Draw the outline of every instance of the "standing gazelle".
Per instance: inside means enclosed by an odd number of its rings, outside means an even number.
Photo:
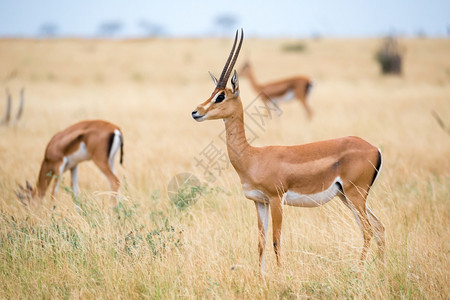
[[[272,215],[273,243],[278,265],[280,265],[281,235],[283,213],[282,204],[302,207],[315,207],[326,203],[337,195],[351,209],[362,231],[364,242],[360,260],[365,260],[371,239],[374,233],[383,259],[385,242],[383,225],[365,203],[368,193],[378,174],[382,163],[380,150],[358,137],[347,137],[296,146],[278,146],[256,147],[249,145],[245,135],[242,103],[239,94],[238,76],[235,70],[231,80],[231,88],[226,88],[226,84],[240,51],[243,39],[242,31],[240,41],[235,53],[238,32],[232,49],[219,80],[213,78],[216,86],[210,97],[192,112],[192,117],[197,121],[216,119],[223,119],[225,123],[227,150],[231,162],[239,176],[246,197],[255,202],[257,212],[259,232],[259,253],[261,273],[264,265],[264,251],[268,226],[268,218],[269,206]]]
[[[42,199],[45,195],[47,189],[53,178],[55,178],[52,196],[56,194],[63,173],[67,170],[71,170],[71,177],[73,193],[77,195],[79,191],[78,184],[78,164],[83,161],[92,160],[109,181],[113,192],[118,193],[120,182],[115,174],[113,166],[115,156],[120,148],[120,162],[122,165],[123,155],[123,136],[119,127],[111,123],[101,120],[92,120],[79,122],[59,132],[52,137],[46,148],[44,158],[40,170],[35,188],[32,188],[28,181],[26,189],[21,186],[21,191],[17,191],[17,196],[22,200]],[[117,196],[112,197],[115,206],[117,203]]]
[[[258,83],[254,76],[252,68],[250,64],[246,62],[239,73],[242,76],[248,77],[253,88],[260,96],[265,105],[267,106],[269,101],[275,102],[283,101],[287,101],[295,99],[301,103],[306,111],[308,118],[311,120],[313,113],[307,101],[307,97],[312,87],[312,82],[308,77],[302,76],[297,76],[262,84]]]

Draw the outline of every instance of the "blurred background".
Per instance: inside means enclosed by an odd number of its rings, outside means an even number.
[[[198,37],[227,35],[236,28],[244,27],[247,37],[319,37],[369,37],[390,35],[443,37],[450,35],[450,2],[445,0],[417,1],[400,0],[364,1],[351,0],[337,1],[328,0],[310,1],[303,3],[294,0],[270,1],[241,1],[235,0],[222,2],[205,0],[192,2],[178,0],[172,1],[151,1],[139,0],[126,2],[102,0],[96,1],[59,1],[55,0],[25,1],[0,0],[0,37],[89,37],[132,38],[155,36],[184,37]]]

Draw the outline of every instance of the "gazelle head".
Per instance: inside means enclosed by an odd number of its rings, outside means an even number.
[[[234,71],[231,81],[231,88],[227,88],[226,85],[234,66],[240,51],[243,40],[243,31],[241,28],[241,34],[239,43],[235,52],[235,50],[238,37],[238,30],[236,33],[234,43],[219,80],[213,75],[209,73],[215,85],[215,88],[210,97],[204,102],[197,106],[196,110],[192,112],[192,116],[196,121],[200,121],[216,119],[225,119],[233,115],[236,109],[242,105],[239,99],[239,85],[237,73]]]

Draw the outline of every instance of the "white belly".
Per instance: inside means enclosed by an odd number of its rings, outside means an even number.
[[[90,156],[87,150],[86,146],[84,142],[81,142],[78,150],[73,153],[72,154],[65,157],[67,161],[66,168],[64,169],[70,169],[77,165],[79,163],[86,160],[90,159]]]
[[[295,94],[293,90],[288,90],[285,94],[281,95],[282,96],[272,98],[273,101],[278,102],[289,101],[294,99],[295,98]]]
[[[290,190],[286,191],[283,195],[283,204],[300,207],[315,207],[320,206],[328,202],[336,196],[340,191],[340,186],[342,186],[342,180],[338,176],[329,187],[321,192],[313,194],[301,194]],[[252,200],[257,202],[268,203],[270,198],[263,192],[261,190],[253,189],[248,185],[244,184],[243,186],[245,197]]]
[[[321,192],[313,194],[302,194],[291,191],[288,190],[284,195],[285,204],[293,206],[304,207],[316,207],[324,204],[328,202],[336,196],[340,192],[340,188],[339,183],[342,187],[342,182],[338,176],[329,188]]]

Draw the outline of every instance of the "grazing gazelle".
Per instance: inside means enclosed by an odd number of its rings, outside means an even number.
[[[18,110],[16,116],[14,120],[11,120],[11,105],[12,107],[11,95],[7,89],[6,92],[6,109],[0,122],[1,125],[8,125],[12,122],[14,123],[13,124],[18,121],[21,118],[23,111],[25,99],[24,96],[24,89],[22,88],[20,92],[20,102]]]
[[[302,76],[298,76],[263,84],[258,83],[254,75],[250,64],[246,62],[239,73],[242,76],[248,77],[253,88],[260,96],[265,105],[270,101],[274,102],[285,101],[296,99],[300,101],[306,111],[308,118],[311,119],[313,113],[307,101],[307,97],[312,87],[312,82],[309,78]]]
[[[119,127],[111,123],[101,120],[90,120],[77,123],[59,132],[52,137],[46,148],[35,189],[27,182],[27,188],[21,187],[17,193],[18,199],[30,201],[35,198],[39,200],[44,197],[47,189],[54,177],[55,179],[52,195],[56,194],[63,173],[67,170],[71,170],[71,178],[73,193],[77,195],[79,191],[78,184],[78,164],[84,161],[92,160],[109,181],[113,192],[118,193],[120,182],[115,174],[113,166],[115,156],[120,148],[120,163],[122,163],[123,155],[123,136]],[[115,206],[117,203],[117,197],[112,197]]]
[[[227,149],[230,160],[240,179],[245,197],[255,202],[258,220],[259,234],[259,259],[262,273],[264,264],[264,251],[268,226],[268,214],[270,206],[273,230],[273,243],[278,265],[280,265],[281,233],[283,213],[283,204],[301,207],[315,207],[326,203],[337,195],[351,209],[362,231],[364,243],[361,255],[361,263],[365,260],[371,239],[374,233],[383,259],[385,242],[384,227],[367,205],[366,200],[368,193],[380,170],[382,162],[380,150],[358,137],[347,137],[296,146],[279,146],[253,147],[247,141],[244,128],[243,108],[239,93],[238,77],[235,70],[231,80],[231,88],[226,87],[227,82],[240,51],[243,39],[242,31],[240,41],[235,53],[237,34],[232,49],[219,80],[214,77],[216,86],[210,97],[192,112],[192,117],[197,121],[216,119],[223,119],[225,124]]]

